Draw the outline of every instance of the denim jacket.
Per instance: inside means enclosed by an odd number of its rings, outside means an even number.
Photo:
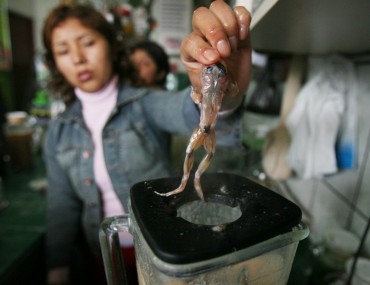
[[[199,111],[190,98],[190,88],[175,93],[171,92],[140,89],[122,86],[119,91],[116,105],[103,130],[103,143],[104,153],[107,169],[118,197],[126,210],[130,187],[135,183],[144,180],[168,176],[171,174],[167,141],[170,133],[190,135],[199,122]],[[92,138],[83,120],[80,101],[76,100],[66,111],[51,121],[49,125],[45,143],[45,155],[48,177],[47,230],[47,244],[48,264],[49,268],[65,266],[70,263],[71,253],[76,237],[81,227],[91,249],[96,254],[100,253],[98,234],[99,227],[103,217],[103,213],[99,190],[94,182],[93,167],[93,158],[94,150]],[[229,138],[227,144],[237,143],[239,139],[239,132],[238,125],[232,117],[220,121],[220,133]]]

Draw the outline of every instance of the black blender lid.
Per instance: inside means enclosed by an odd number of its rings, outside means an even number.
[[[209,259],[244,249],[281,234],[289,232],[300,223],[302,215],[300,208],[287,199],[267,188],[247,178],[235,174],[219,173],[207,173],[202,175],[201,182],[206,202],[200,202],[193,186],[193,176],[189,180],[187,186],[183,192],[177,195],[166,197],[158,195],[154,191],[162,193],[168,192],[178,187],[181,177],[164,178],[137,183],[131,189],[131,207],[137,223],[143,236],[155,255],[164,262],[175,264],[185,264]],[[218,226],[206,224],[192,223],[179,216],[180,208],[189,203],[215,203],[240,208],[241,216],[232,222]]]

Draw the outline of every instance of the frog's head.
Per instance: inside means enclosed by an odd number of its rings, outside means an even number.
[[[210,65],[206,67],[205,66],[204,73],[207,74],[211,74],[215,75],[216,78],[223,76],[226,76],[226,69],[221,63],[217,62],[217,63]]]

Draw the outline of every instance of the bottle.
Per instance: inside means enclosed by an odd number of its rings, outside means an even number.
[[[33,145],[35,152],[41,151],[42,147],[43,140],[44,134],[46,130],[47,125],[51,117],[51,105],[50,100],[48,95],[44,89],[41,89],[37,91],[35,96],[31,103],[30,114],[35,118],[36,122],[35,128],[33,136]]]
[[[35,96],[31,103],[31,107],[30,114],[34,116],[37,120],[37,124],[42,126],[46,125],[49,120],[51,115],[50,106],[50,102],[49,97],[45,90],[41,89],[37,91]]]

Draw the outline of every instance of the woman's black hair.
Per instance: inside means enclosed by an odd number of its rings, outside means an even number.
[[[130,50],[131,54],[137,50],[144,50],[154,61],[157,67],[157,74],[158,74],[163,71],[164,75],[157,83],[161,85],[162,86],[164,86],[166,82],[166,77],[170,70],[169,58],[167,54],[163,48],[158,44],[156,42],[150,41],[141,41],[132,46]]]

